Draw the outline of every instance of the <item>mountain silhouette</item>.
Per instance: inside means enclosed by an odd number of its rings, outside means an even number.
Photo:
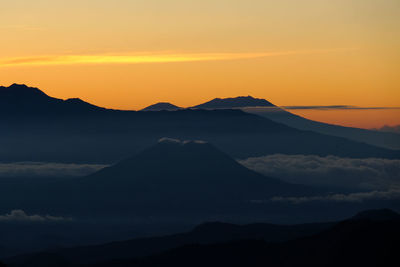
[[[155,104],[154,104],[147,107],[141,110],[142,111],[173,111],[181,109],[183,109],[179,107],[170,103],[166,102],[160,102]]]
[[[216,98],[212,100],[202,104],[193,107],[191,108],[213,109],[229,109],[233,108],[254,107],[274,107],[274,105],[264,99],[255,98],[251,96],[238,96],[240,97],[230,98]]]
[[[216,211],[223,213],[233,208],[241,208],[254,199],[258,199],[281,195],[308,195],[313,190],[304,186],[289,184],[276,179],[266,177],[244,167],[209,143],[201,141],[181,141],[173,139],[163,138],[155,145],[134,156],[120,162],[110,167],[105,168],[91,175],[73,181],[73,189],[71,193],[82,208],[87,204],[87,209],[93,211],[98,208],[102,212],[113,212],[125,210],[154,213],[191,212],[196,208],[203,210],[194,212],[196,214],[203,212],[210,214]]]
[[[185,109],[174,111],[143,112],[114,110],[97,107],[79,99],[62,100],[50,97],[38,89],[19,84],[1,88],[0,121],[4,127],[0,135],[0,161],[38,161],[114,163],[146,148],[164,136],[186,140],[204,140],[212,143],[221,150],[235,158],[244,158],[274,154],[313,154],[323,156],[331,155],[355,158],[377,157],[382,158],[400,158],[400,152],[381,148],[333,136],[299,130],[260,116],[244,112],[238,109]]]
[[[0,86],[0,117],[10,116],[29,115],[29,116],[36,115],[67,115],[98,112],[104,111],[105,109],[90,104],[80,99],[75,98],[64,100],[51,97],[46,94],[37,88],[29,87],[23,84],[12,84],[11,86],[7,87]]]

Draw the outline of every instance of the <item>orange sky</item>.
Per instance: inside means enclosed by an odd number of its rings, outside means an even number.
[[[50,95],[61,98],[78,97],[101,106],[126,109],[138,109],[158,101],[168,101],[181,106],[190,106],[218,97],[230,97],[240,95],[251,95],[266,99],[278,105],[346,105],[391,107],[400,106],[400,36],[398,32],[400,25],[400,2],[396,0],[252,0],[212,0],[194,1],[172,0],[167,1],[151,0],[75,0],[65,1],[43,0],[2,0],[0,6],[0,85],[23,83],[41,88]],[[399,110],[349,111],[297,111],[293,112],[324,121],[362,127],[378,127],[384,124],[400,124]]]

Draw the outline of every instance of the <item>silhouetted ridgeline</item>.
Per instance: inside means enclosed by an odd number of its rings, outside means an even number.
[[[360,142],[364,142],[373,145],[393,149],[400,149],[400,134],[392,132],[393,133],[387,133],[378,131],[362,129],[350,127],[346,127],[313,121],[291,113],[283,108],[278,107],[263,99],[254,98],[250,96],[246,97],[226,98],[223,99],[217,98],[202,104],[198,105],[192,108],[221,109],[239,108],[247,112],[259,115],[280,123],[302,130],[318,132],[319,133],[342,137]]]
[[[183,108],[181,108],[170,103],[163,102],[159,102],[159,103],[154,104],[147,107],[141,110],[144,111],[175,111]]]
[[[222,98],[216,98],[212,100],[202,104],[193,107],[193,108],[208,109],[230,109],[234,108],[257,107],[275,107],[273,104],[264,99],[262,99],[254,98],[250,96],[245,97],[241,96],[243,97],[229,98],[220,99]]]
[[[389,210],[376,210],[369,211],[342,222],[286,226],[266,224],[242,225],[211,223],[200,226],[190,232],[168,236],[140,239],[118,242],[95,246],[59,249],[42,253],[23,255],[5,260],[12,266],[83,266],[127,266],[279,266],[398,266],[399,260],[397,256],[400,237],[400,227],[399,215]]]
[[[341,138],[292,128],[265,118],[238,110],[215,110],[191,109],[174,111],[142,112],[110,110],[94,106],[78,99],[62,100],[49,97],[38,89],[20,85],[0,88],[0,121],[3,126],[0,136],[0,161],[48,161],[113,163],[146,148],[161,138],[166,136],[183,140],[203,140],[211,142],[234,158],[244,158],[278,153],[289,154],[300,154],[333,155],[360,158],[370,157],[391,158],[400,158],[400,152],[377,147]]]
[[[396,133],[386,132],[349,127],[324,123],[307,119],[289,112],[281,108],[277,107],[273,109],[260,109],[244,108],[243,110],[250,113],[259,115],[272,120],[276,122],[284,124],[297,129],[316,132],[324,134],[347,138],[354,141],[363,142],[373,145],[390,149],[400,149],[400,134]]]

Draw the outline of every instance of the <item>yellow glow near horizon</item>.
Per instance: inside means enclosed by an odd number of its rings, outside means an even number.
[[[344,51],[355,50],[350,48],[348,49],[329,49],[297,51],[286,51],[262,53],[198,53],[194,54],[184,53],[180,54],[170,53],[145,53],[129,55],[56,55],[27,57],[5,58],[0,58],[0,67],[23,66],[36,66],[59,65],[88,64],[130,64],[153,63],[169,63],[186,62],[211,61],[245,59],[251,59],[290,55],[302,55],[320,53],[326,53],[334,51]]]

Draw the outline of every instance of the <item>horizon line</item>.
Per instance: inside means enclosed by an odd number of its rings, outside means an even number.
[[[271,109],[282,108],[286,110],[321,110],[325,111],[334,110],[395,110],[400,109],[400,107],[392,106],[368,106],[370,107],[351,105],[275,105],[271,103],[274,106],[257,106],[235,107],[230,109],[264,109],[266,110]],[[140,111],[148,107],[158,104],[163,103],[167,103],[176,106],[180,109],[189,109],[194,108],[198,105],[203,104],[215,99],[221,99],[221,100],[229,98],[250,97],[256,99],[261,99],[269,102],[266,98],[262,98],[254,97],[250,95],[239,95],[232,97],[215,97],[203,103],[197,104],[193,106],[181,107],[183,106],[178,106],[168,101],[157,101],[150,104],[144,106],[144,108],[134,109],[117,109],[123,111]],[[0,87],[4,87],[8,88],[14,85],[20,86],[24,86],[37,89],[45,94],[49,97],[63,100],[65,101],[71,99],[80,99],[85,102],[91,104],[95,106],[100,107],[93,103],[82,99],[78,97],[63,98],[59,98],[48,95],[46,92],[37,87],[33,87],[22,83],[13,83],[8,86],[4,86],[0,85]],[[114,109],[116,108],[112,108],[102,107],[108,109]]]

